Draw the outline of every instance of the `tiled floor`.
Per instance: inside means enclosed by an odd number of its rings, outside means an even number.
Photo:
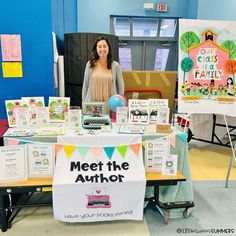
[[[210,217],[212,213],[212,224],[215,228],[213,217],[216,213],[220,218],[224,210],[226,215],[229,207],[228,204],[233,202],[227,198],[235,196],[235,181],[229,184],[229,188],[225,190],[224,185],[225,174],[227,170],[229,161],[231,157],[231,152],[229,148],[219,147],[220,146],[206,144],[194,141],[191,141],[189,145],[189,157],[193,180],[223,180],[220,184],[215,186],[213,190],[228,199],[221,207],[222,199],[215,197],[215,202],[217,203],[212,204],[212,212],[203,210],[201,206],[207,205],[208,198],[202,191],[207,191],[211,188],[212,184],[200,191],[195,189],[195,195],[194,195],[196,203],[193,213],[188,219],[170,219],[169,224],[164,226],[162,217],[158,213],[148,209],[145,214],[148,224],[144,221],[119,221],[96,223],[74,223],[72,224],[59,222],[53,219],[52,207],[30,208],[23,209],[16,219],[15,219],[11,229],[1,235],[33,236],[54,235],[70,235],[91,236],[98,235],[131,236],[167,235],[165,232],[172,233],[168,235],[176,235],[176,229],[179,227],[202,227],[197,224],[206,216]],[[232,167],[231,179],[236,179],[236,169]],[[224,217],[218,221],[222,222],[222,228],[225,224]],[[199,184],[193,181],[193,187]],[[228,218],[226,222],[231,224]],[[217,206],[221,206],[219,210]]]
[[[43,207],[39,208],[25,208],[17,217],[14,221],[11,229],[4,233],[4,235],[9,236],[42,236],[46,235],[55,236],[65,235],[70,236],[74,235],[85,236],[105,236],[109,236],[113,235],[118,236],[149,236],[149,231],[145,220],[143,221],[114,221],[110,222],[90,223],[72,223],[74,224],[60,222],[53,219],[53,214],[52,207]]]

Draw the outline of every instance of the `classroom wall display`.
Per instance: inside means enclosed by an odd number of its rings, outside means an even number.
[[[195,20],[179,19],[179,54],[178,77],[178,111],[185,113],[207,113],[226,114],[234,116],[236,115],[236,88],[235,84],[236,66],[236,22],[231,21]]]
[[[23,77],[22,67],[22,63],[21,42],[21,37],[20,35],[8,34],[2,34],[1,33],[0,38],[2,57],[3,62],[2,63],[2,68],[3,78],[12,78]]]
[[[54,173],[53,188],[53,204],[54,218],[61,221],[68,222],[79,222],[102,221],[127,219],[134,220],[143,220],[143,202],[146,182],[145,177],[145,172],[143,164],[141,136],[137,136],[133,138],[132,143],[126,141],[132,139],[128,135],[123,143],[128,143],[125,145],[105,146],[96,146],[94,141],[87,142],[90,146],[83,146],[60,144],[56,144],[56,165]]]

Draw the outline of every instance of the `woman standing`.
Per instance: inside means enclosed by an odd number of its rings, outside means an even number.
[[[103,102],[107,102],[112,95],[117,94],[124,94],[124,83],[122,74],[121,69],[119,63],[112,59],[112,52],[110,43],[106,37],[99,37],[96,41],[92,49],[92,54],[91,52],[90,58],[86,65],[84,76],[84,79],[82,91],[82,102],[90,102],[94,101]]]

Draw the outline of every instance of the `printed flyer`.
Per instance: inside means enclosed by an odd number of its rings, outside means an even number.
[[[24,145],[19,145],[21,146],[14,146],[0,147],[0,159],[1,163],[0,168],[0,183],[11,182],[23,181],[27,179],[27,167],[26,150]]]

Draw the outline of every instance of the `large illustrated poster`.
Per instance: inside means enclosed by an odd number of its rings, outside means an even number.
[[[79,222],[102,221],[131,219],[132,220],[143,220],[143,205],[146,183],[143,163],[141,138],[139,135],[134,143],[129,143],[118,146],[94,146],[75,146],[60,144],[56,144],[56,149],[57,157],[53,183],[53,202],[54,218],[61,221],[68,222]]]
[[[207,113],[226,114],[236,116],[236,77],[236,22],[230,21],[188,20],[180,19],[179,22],[179,54],[178,81],[179,112],[190,113]]]

